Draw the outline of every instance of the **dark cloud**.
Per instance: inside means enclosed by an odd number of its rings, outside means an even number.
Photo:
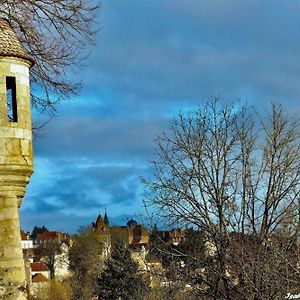
[[[282,102],[289,111],[299,112],[298,100],[300,93],[300,38],[300,2],[272,0],[263,1],[213,0],[172,0],[133,1],[103,0],[100,18],[101,29],[97,37],[97,47],[93,48],[88,67],[82,73],[84,88],[79,96],[58,107],[58,115],[43,132],[44,136],[35,140],[36,169],[21,211],[24,226],[46,223],[59,228],[73,229],[94,219],[99,212],[107,208],[115,222],[124,220],[142,208],[142,187],[140,183],[140,176],[152,174],[149,162],[153,156],[153,141],[156,135],[168,127],[169,118],[179,111],[191,109],[207,100],[209,96],[219,95],[229,101],[241,99],[255,105],[260,111],[271,102]]]
[[[122,211],[124,215],[133,215],[141,208],[142,200],[140,191],[140,176],[151,173],[148,169],[114,163],[105,163],[94,160],[79,159],[70,157],[72,158],[59,158],[48,160],[41,162],[37,159],[36,170],[35,174],[32,178],[31,183],[21,208],[21,216],[27,215],[40,216],[35,220],[40,220],[39,226],[43,220],[43,215],[53,215],[53,224],[56,224],[56,219],[66,215],[72,216],[73,220],[73,231],[80,225],[81,220],[86,219],[92,220],[101,212],[103,215],[105,208],[110,212],[110,216],[115,220],[120,220],[119,216]],[[23,221],[27,225],[27,216]],[[34,219],[30,221],[31,225]],[[48,179],[43,181],[44,178]]]
[[[141,111],[152,108],[156,113],[163,108],[168,109],[179,101],[198,103],[210,96],[221,94],[226,98],[237,98],[244,97],[251,101],[292,101],[295,105],[300,91],[297,82],[299,77],[300,61],[298,57],[300,42],[298,38],[300,31],[298,13],[299,5],[291,1],[284,2],[276,1],[253,1],[249,2],[229,1],[225,3],[218,1],[139,1],[126,1],[126,5],[118,1],[107,1],[103,2],[102,27],[99,36],[99,49],[93,52],[90,69],[95,76],[89,76],[85,86],[101,90],[103,86],[113,92],[121,106],[125,104]]]
[[[86,116],[67,116],[54,119],[49,125],[47,129],[47,134],[42,138],[36,140],[35,145],[35,152],[37,156],[63,156],[98,157],[104,160],[128,160],[146,161],[150,159],[152,155],[153,141],[155,137],[167,123],[166,119],[156,118],[145,118],[135,119],[122,118],[118,116],[106,116],[95,118]]]

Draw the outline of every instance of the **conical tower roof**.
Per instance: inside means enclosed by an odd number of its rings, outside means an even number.
[[[108,229],[108,228],[102,218],[100,214],[99,214],[97,218],[96,223],[93,223],[93,228],[94,232],[99,233],[105,233]]]
[[[104,224],[105,222],[106,226],[109,226],[109,220],[106,212],[105,210],[104,220]]]
[[[31,66],[33,66],[35,62],[32,56],[29,55],[22,45],[18,38],[16,34],[11,27],[9,21],[3,18],[0,18],[0,58],[1,56],[10,57],[15,57],[19,58],[24,59],[30,62]]]
[[[106,225],[103,220],[100,214],[99,214],[96,221],[96,226],[97,228],[101,228],[106,227]]]

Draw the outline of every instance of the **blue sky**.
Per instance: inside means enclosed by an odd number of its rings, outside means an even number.
[[[143,187],[139,177],[151,175],[155,136],[168,127],[169,120],[181,110],[186,111],[201,105],[210,97],[219,96],[226,101],[242,100],[254,105],[261,111],[272,102],[282,103],[287,110],[299,115],[300,77],[300,1],[185,0],[138,0],[102,0],[99,21],[100,28],[85,69],[79,72],[83,83],[83,88],[79,95],[59,105],[57,115],[34,141],[35,159],[35,171],[20,211],[22,227],[30,231],[34,225],[46,225],[50,229],[74,232],[81,225],[87,225],[106,209],[112,223],[122,225],[131,217],[137,218],[143,213]]]

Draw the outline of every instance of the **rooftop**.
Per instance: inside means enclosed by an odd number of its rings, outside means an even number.
[[[40,274],[36,274],[32,276],[32,281],[33,283],[46,282],[50,280],[43,275],[39,273]]]
[[[0,19],[0,56],[11,57],[15,57],[19,58],[24,59],[30,62],[31,66],[34,65],[35,62],[32,56],[30,56],[24,48],[16,34],[13,30],[8,20],[1,18]]]
[[[42,262],[35,262],[31,263],[31,270],[34,272],[40,272],[49,271],[49,268]]]
[[[42,240],[52,240],[56,239],[61,240],[70,238],[69,234],[61,232],[55,231],[48,231],[43,233],[39,235],[38,235],[37,239]]]

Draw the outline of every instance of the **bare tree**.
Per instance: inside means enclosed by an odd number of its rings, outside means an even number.
[[[99,275],[103,272],[105,257],[103,253],[105,246],[106,239],[104,239],[89,229],[82,228],[79,233],[79,234],[75,239],[74,244],[70,250],[70,269],[73,273],[71,279],[72,295],[72,299],[81,300],[90,299],[97,294],[97,279]]]
[[[273,105],[270,113],[266,113],[262,117],[255,113],[254,109],[236,104],[222,106],[219,101],[215,100],[189,115],[180,114],[171,124],[170,130],[157,138],[157,159],[154,163],[155,169],[154,179],[144,180],[151,193],[149,204],[157,208],[158,213],[172,223],[191,226],[205,233],[208,242],[213,244],[216,250],[208,261],[199,263],[199,272],[180,269],[182,277],[187,276],[187,280],[192,283],[197,293],[209,296],[214,299],[283,299],[288,292],[294,288],[299,277],[299,270],[296,263],[299,258],[299,250],[295,243],[295,236],[298,228],[299,212],[297,208],[300,189],[300,140],[299,123],[285,112],[281,106]],[[190,259],[198,260],[190,255]]]
[[[50,271],[50,275],[51,279],[54,279],[56,274],[55,275],[56,269],[56,259],[61,253],[62,255],[62,250],[61,245],[62,245],[59,241],[55,240],[51,240],[47,242],[39,245],[36,249],[36,257],[40,260],[44,262],[48,267]]]
[[[31,78],[33,85],[32,92],[33,90],[32,99],[33,105],[42,111],[53,112],[55,103],[77,92],[81,82],[74,81],[71,75],[75,67],[81,66],[84,60],[87,55],[86,46],[92,43],[94,34],[93,25],[95,22],[96,13],[98,6],[95,0],[0,0],[0,16],[8,20],[10,24],[17,34],[20,40],[28,52],[35,60],[35,65],[31,70]]]

